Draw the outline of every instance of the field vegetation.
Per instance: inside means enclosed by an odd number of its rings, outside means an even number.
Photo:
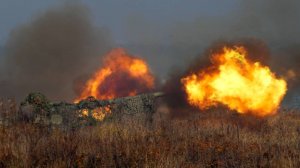
[[[17,123],[7,126],[2,125],[0,129],[0,167],[152,167],[274,167],[300,167],[300,113],[292,110],[282,110],[275,116],[260,118],[234,114],[225,110],[211,110],[203,113],[197,113],[181,118],[172,118],[167,114],[160,112],[156,113],[153,125],[146,125],[142,119],[131,117],[121,120],[106,121],[95,126],[90,126],[67,131],[43,126],[25,123]],[[13,107],[6,106],[2,103],[2,113],[13,113]]]

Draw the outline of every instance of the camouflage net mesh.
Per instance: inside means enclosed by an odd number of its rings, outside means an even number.
[[[122,116],[125,114],[130,115],[134,115],[143,113],[146,114],[146,120],[152,121],[152,116],[156,109],[155,100],[157,96],[153,94],[143,94],[135,96],[129,97],[120,98],[109,100],[98,100],[93,97],[89,97],[77,103],[68,103],[64,102],[54,103],[50,102],[46,97],[46,96],[40,93],[30,93],[21,104],[20,109],[20,115],[22,119],[27,118],[25,120],[44,125],[66,125],[69,127],[76,127],[82,125],[95,125],[98,121],[102,121],[107,118],[117,118]]]

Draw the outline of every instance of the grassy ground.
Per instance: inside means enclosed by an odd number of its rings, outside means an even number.
[[[300,167],[300,113],[289,111],[282,112],[278,115],[262,119],[258,119],[250,116],[240,116],[224,111],[212,111],[204,113],[199,113],[186,118],[176,119],[171,119],[162,114],[156,114],[154,122],[151,127],[145,126],[143,121],[133,118],[120,121],[106,122],[94,127],[87,127],[71,132],[56,130],[49,131],[49,129],[27,124],[16,124],[7,128],[1,127],[0,132],[0,167]]]

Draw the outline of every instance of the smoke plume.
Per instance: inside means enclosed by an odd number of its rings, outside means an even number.
[[[15,97],[19,100],[31,91],[38,91],[43,93],[52,99],[59,100],[70,100],[74,98],[73,83],[78,78],[90,73],[95,70],[101,59],[99,57],[108,51],[111,47],[112,41],[107,30],[97,27],[93,24],[89,15],[89,11],[83,6],[79,4],[69,4],[62,7],[51,9],[41,14],[28,23],[20,26],[12,31],[6,45],[4,74],[0,88],[1,96],[11,96]]]

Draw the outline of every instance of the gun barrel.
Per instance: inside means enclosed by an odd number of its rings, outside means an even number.
[[[112,99],[107,101],[110,101],[108,102],[112,104],[127,101],[125,100],[139,99],[137,98],[147,97],[151,97],[155,99],[156,98],[165,96],[164,95],[164,93],[162,92],[156,92],[152,93],[142,94],[134,96],[130,96],[118,98]]]

